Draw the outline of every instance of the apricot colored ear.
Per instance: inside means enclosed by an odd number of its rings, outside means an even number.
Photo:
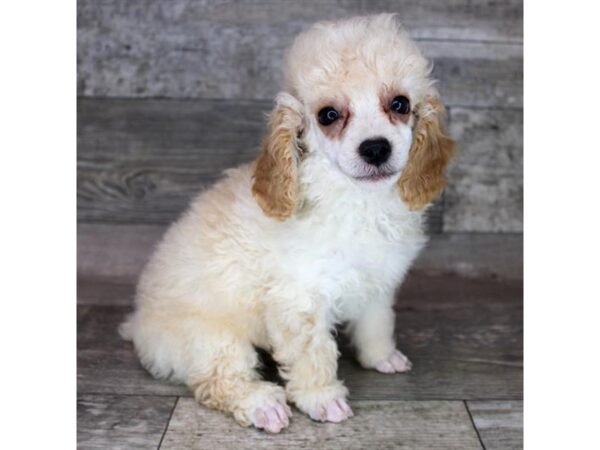
[[[455,151],[455,143],[448,134],[443,124],[443,119],[445,115],[445,109],[437,96],[427,97],[425,102],[417,111],[418,115],[408,161],[398,182],[401,197],[411,210],[421,209],[425,207],[441,194],[445,186],[445,171],[448,164]]]
[[[298,136],[302,126],[303,118],[301,111],[301,105],[292,95],[285,93],[281,93],[277,96],[276,105],[270,116],[267,134],[263,142],[261,151],[255,164],[254,177],[252,192],[257,202],[266,215],[282,221],[290,217],[294,212],[296,205],[298,193],[298,163],[300,155]]]

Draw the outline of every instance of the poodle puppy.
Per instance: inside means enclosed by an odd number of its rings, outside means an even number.
[[[285,65],[285,90],[278,94],[260,153],[254,162],[227,171],[223,179],[195,199],[187,212],[169,228],[144,270],[137,288],[135,311],[120,328],[124,338],[132,340],[142,365],[154,376],[187,384],[200,404],[230,413],[243,426],[251,425],[276,434],[288,425],[291,414],[288,401],[316,421],[340,422],[352,416],[347,389],[337,377],[338,350],[332,331],[337,324],[345,324],[362,367],[388,374],[410,371],[411,362],[395,347],[393,310],[394,292],[426,240],[422,222],[424,210],[444,188],[444,171],[455,148],[442,123],[444,108],[430,78],[431,67],[393,15],[385,14],[317,24],[298,36],[288,52]],[[286,386],[263,381],[256,370],[258,362],[256,347],[271,352]]]

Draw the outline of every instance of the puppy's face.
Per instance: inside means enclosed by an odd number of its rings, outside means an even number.
[[[303,137],[309,149],[324,152],[337,169],[356,182],[368,186],[377,186],[391,184],[397,181],[408,160],[409,154],[413,139],[414,111],[410,93],[398,83],[394,86],[384,84],[377,75],[359,66],[349,67],[346,73],[347,80],[339,80],[334,76],[323,85],[319,97],[305,105],[306,115],[305,122],[307,126]]]
[[[430,77],[431,66],[391,14],[355,18],[338,22],[317,24],[299,36],[288,52],[285,66],[287,91],[278,95],[277,104],[271,115],[269,130],[256,166],[253,192],[259,204],[267,215],[283,220],[292,215],[298,202],[298,166],[301,162],[303,151],[324,153],[334,167],[355,183],[372,188],[387,188],[395,184],[402,200],[411,210],[426,207],[443,189],[445,168],[453,152],[454,144],[445,131],[442,120],[445,111]]]

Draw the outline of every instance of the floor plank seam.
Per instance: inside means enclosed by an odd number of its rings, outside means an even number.
[[[474,421],[473,415],[472,414],[468,406],[467,400],[463,400],[463,403],[468,414],[472,425],[475,432],[482,448],[483,450],[487,450],[482,440],[481,436],[477,427]]]
[[[157,447],[157,450],[160,450],[161,447],[165,436],[170,424],[173,415],[179,400],[179,396],[177,396],[174,403],[169,416],[160,440]]]

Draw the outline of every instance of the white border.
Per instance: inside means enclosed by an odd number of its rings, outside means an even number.
[[[75,199],[76,138],[75,131],[76,79],[76,17],[75,2],[17,2],[3,2],[1,7],[0,52],[2,56],[0,110],[0,249],[1,279],[0,344],[2,387],[1,403],[3,412],[2,448],[75,448],[76,404],[76,314],[75,251],[76,229]]]
[[[540,449],[591,448],[599,445],[600,367],[600,191],[600,113],[598,53],[600,30],[598,7],[591,1],[541,2],[526,1],[525,60],[525,356],[525,448]],[[0,47],[3,63],[0,79],[3,92],[0,104],[0,202],[2,213],[0,240],[2,269],[0,327],[2,370],[3,447],[71,448],[75,446],[75,108],[75,2],[8,2],[1,7]]]
[[[600,448],[600,389],[600,144],[600,75],[599,64],[600,24],[597,3],[576,0],[565,2],[527,1],[525,5],[525,287],[525,447],[533,449],[575,449]]]

